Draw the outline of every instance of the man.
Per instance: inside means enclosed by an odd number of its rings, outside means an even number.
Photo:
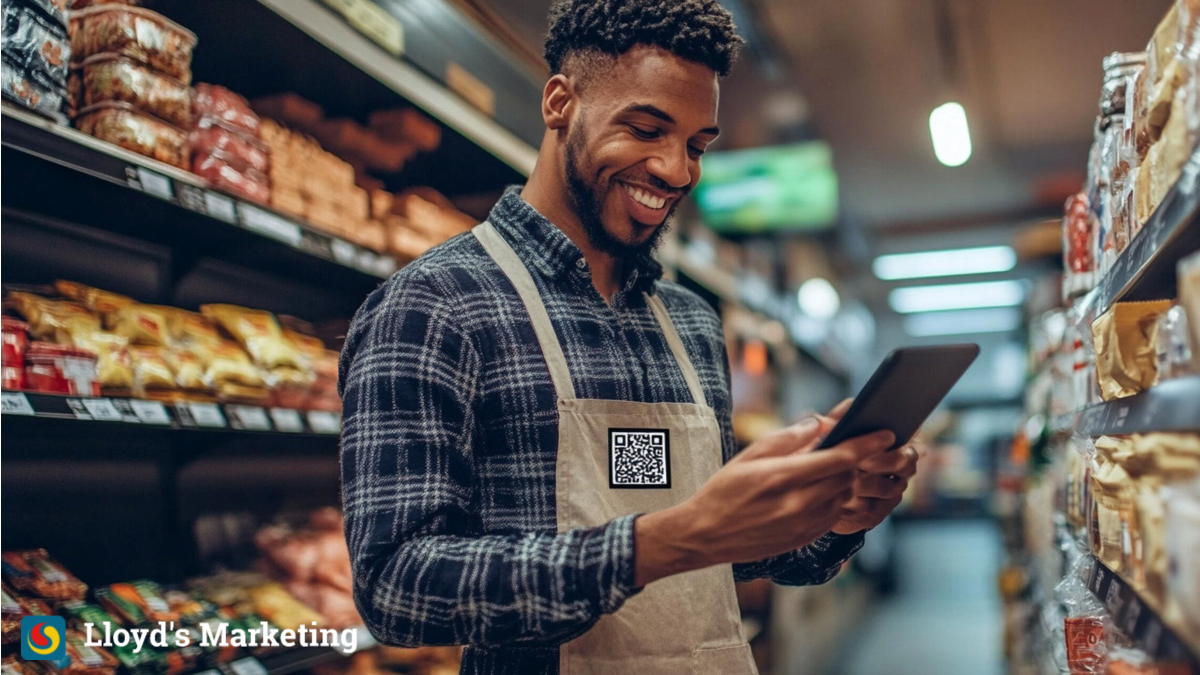
[[[755,669],[740,629],[733,581],[766,577],[783,584],[825,583],[862,544],[864,533],[894,509],[916,464],[915,451],[881,452],[893,442],[888,431],[813,453],[832,419],[820,418],[783,430],[737,453],[731,430],[728,363],[718,316],[698,296],[666,280],[650,254],[678,203],[699,181],[701,155],[717,135],[718,78],[727,74],[738,42],[730,16],[713,0],[567,0],[553,7],[545,54],[553,75],[545,86],[541,107],[546,129],[535,170],[523,188],[509,188],[491,213],[489,222],[436,248],[398,273],[369,297],[353,322],[341,360],[343,495],[357,606],[371,632],[388,645],[465,644],[463,673],[644,673],[750,675]]]

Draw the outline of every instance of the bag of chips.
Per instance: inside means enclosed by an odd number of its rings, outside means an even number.
[[[287,368],[304,371],[308,367],[304,358],[291,343],[284,338],[280,327],[274,315],[265,311],[248,309],[232,305],[214,304],[201,306],[201,313],[235,338],[246,350],[257,365],[268,370]]]

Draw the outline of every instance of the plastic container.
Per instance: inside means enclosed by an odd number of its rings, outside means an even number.
[[[49,118],[60,124],[66,124],[67,118],[63,112],[66,102],[65,91],[48,87],[35,78],[26,76],[19,68],[4,57],[3,66],[0,70],[0,84],[4,98]]]
[[[244,131],[257,138],[259,134],[260,120],[244,98],[224,87],[206,83],[197,83],[195,88],[192,104],[193,117],[198,120],[210,118]]]
[[[189,135],[189,145],[193,155],[222,153],[244,166],[266,174],[270,170],[270,148],[258,139],[248,134],[243,130],[213,117],[200,117]]]
[[[70,4],[72,11],[78,11],[89,7],[103,5],[113,5],[136,6],[141,4],[140,0],[73,0]]]
[[[61,87],[65,82],[72,51],[61,25],[34,9],[15,2],[6,2],[3,7],[2,51],[5,59],[19,68],[20,72],[29,75],[36,73],[44,76],[46,84],[56,84]]]
[[[196,35],[158,13],[143,8],[114,4],[102,4],[71,12],[70,17],[71,48],[77,60],[98,54],[112,52],[121,54],[147,64],[158,71],[190,84],[192,51],[197,43]]]
[[[43,392],[75,395],[98,396],[100,392],[100,386],[96,374],[97,357],[89,351],[66,346],[42,342],[34,342],[28,348],[25,359],[25,372],[26,386],[31,390]]]
[[[0,388],[7,390],[16,390],[24,388],[24,368],[25,356],[28,346],[28,326],[25,322],[9,317],[2,317],[0,321],[0,335],[2,335],[2,359],[0,363],[2,370],[0,377]]]
[[[184,169],[189,169],[189,155],[186,132],[127,103],[119,102],[104,102],[80,110],[75,120],[76,127],[84,132],[123,148]]]
[[[263,205],[270,204],[271,194],[269,180],[266,174],[240,163],[234,158],[224,153],[218,152],[197,155],[194,160],[192,169],[195,174],[205,179],[214,187]]]
[[[111,101],[129,103],[181,128],[188,128],[191,124],[191,91],[188,85],[177,79],[161,74],[130,58],[116,53],[105,53],[91,56],[74,66],[79,76],[79,90],[75,99],[75,105],[80,108]]]

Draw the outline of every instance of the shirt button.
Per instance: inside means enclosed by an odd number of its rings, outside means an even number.
[[[581,257],[576,262],[576,267],[581,270],[585,269],[587,267],[587,263],[585,258]]]

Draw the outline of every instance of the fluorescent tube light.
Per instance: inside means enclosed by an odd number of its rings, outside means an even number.
[[[919,337],[984,333],[1009,332],[1016,330],[1020,325],[1021,316],[1018,309],[1010,307],[1003,308],[979,309],[913,314],[903,318],[904,331],[910,336]]]
[[[978,308],[1016,306],[1024,300],[1025,288],[1021,281],[1015,280],[1004,281],[907,287],[894,289],[889,295],[889,303],[894,311],[905,314],[922,312]]]
[[[956,102],[948,102],[934,109],[930,114],[929,125],[935,154],[939,162],[950,167],[961,166],[971,157],[972,147],[966,113],[962,106]]]
[[[1017,258],[1014,250],[1008,246],[981,247],[883,255],[874,259],[873,270],[878,279],[891,280],[1004,272],[1015,268]]]

